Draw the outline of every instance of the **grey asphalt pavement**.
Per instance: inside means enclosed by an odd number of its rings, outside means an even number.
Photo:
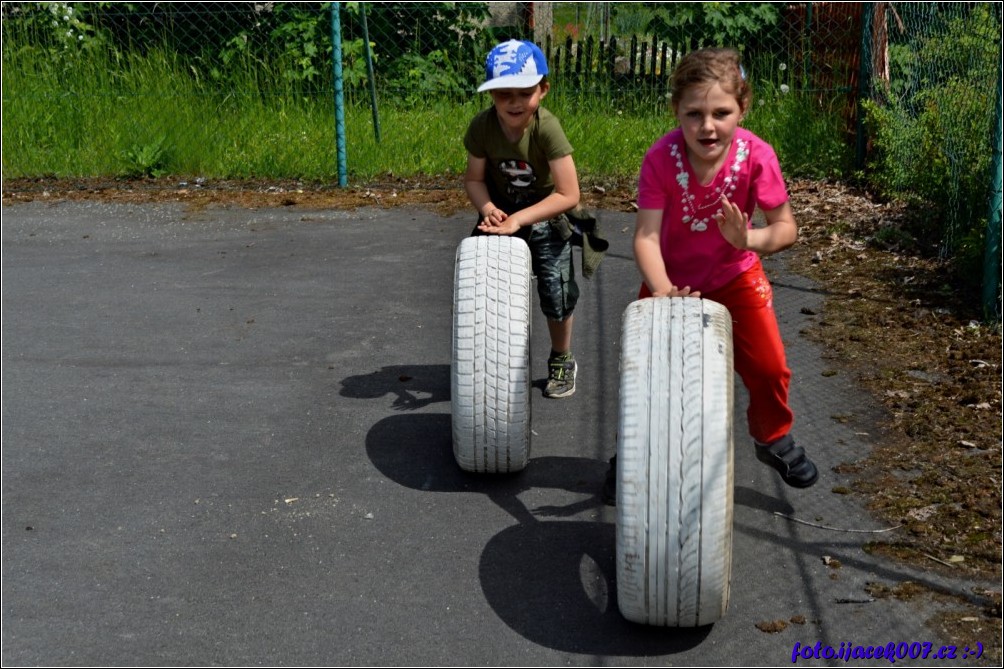
[[[883,530],[855,497],[832,492],[850,480],[831,468],[861,458],[879,438],[877,412],[801,333],[822,303],[824,290],[785,270],[783,253],[767,262],[791,365],[797,437],[821,467],[821,481],[810,490],[791,490],[754,458],[746,432],[744,391],[737,389],[734,548],[730,608],[720,623],[694,630],[650,628],[627,623],[616,610],[613,511],[597,497],[615,443],[620,316],[639,285],[630,250],[631,214],[599,212],[612,247],[595,279],[583,282],[574,338],[580,373],[576,396],[555,402],[534,393],[532,463],[518,476],[481,477],[460,472],[451,454],[449,376],[454,250],[471,228],[470,216],[442,217],[425,210],[188,209],[182,204],[33,203],[2,208],[3,665],[482,665],[537,666],[791,665],[794,645],[942,641],[924,622],[942,606],[930,598],[870,600],[865,584],[915,581],[961,594],[968,586],[870,556],[862,546],[886,534],[843,532],[799,523],[778,514],[843,529]],[[538,309],[534,329],[534,379],[545,376],[546,328]],[[779,633],[764,632],[757,623],[787,621]],[[843,662],[799,659],[798,664],[835,665]]]

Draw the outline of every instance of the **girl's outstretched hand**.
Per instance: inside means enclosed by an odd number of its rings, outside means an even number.
[[[715,219],[723,236],[730,244],[739,249],[744,250],[748,248],[748,236],[749,218],[747,214],[741,210],[739,206],[729,201],[726,196],[722,195],[721,202],[722,208],[719,213],[715,214]]]

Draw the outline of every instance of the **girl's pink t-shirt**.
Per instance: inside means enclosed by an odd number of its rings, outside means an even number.
[[[677,286],[690,286],[692,290],[709,292],[725,286],[756,263],[759,258],[755,252],[735,248],[723,237],[713,216],[720,210],[720,199],[723,192],[751,218],[757,205],[764,210],[776,208],[789,199],[776,155],[771,146],[744,128],[737,128],[725,163],[710,184],[703,186],[699,183],[688,161],[682,130],[676,129],[659,139],[646,153],[640,172],[638,202],[639,209],[662,210],[661,250],[670,281]]]

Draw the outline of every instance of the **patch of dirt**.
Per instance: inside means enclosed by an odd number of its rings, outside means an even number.
[[[424,206],[444,215],[473,210],[463,189],[461,175],[409,179],[388,176],[379,181],[340,188],[330,183],[313,183],[294,180],[211,180],[199,178],[149,179],[97,178],[66,179],[48,178],[4,180],[2,201],[6,204],[17,202],[75,200],[96,200],[121,203],[182,202],[192,207],[225,206],[248,208],[291,207],[349,209],[363,207]],[[631,188],[618,183],[606,184],[583,185],[583,201],[586,206],[602,209],[630,209],[634,196]]]
[[[780,619],[773,621],[763,621],[756,623],[755,627],[763,632],[772,634],[781,632],[787,628],[788,624],[786,621]]]
[[[1001,327],[982,324],[972,299],[962,297],[950,265],[926,254],[921,244],[908,233],[918,228],[915,211],[905,204],[881,203],[841,185],[812,183],[793,184],[792,203],[800,229],[800,243],[790,252],[790,268],[815,280],[828,293],[825,310],[806,334],[822,344],[834,366],[846,371],[887,410],[881,438],[868,458],[841,466],[841,471],[854,476],[853,491],[866,497],[871,509],[890,522],[906,525],[895,541],[871,547],[918,566],[995,579],[1001,576]]]
[[[922,241],[924,213],[904,203],[885,203],[844,185],[801,181],[791,185],[791,198],[800,233],[800,242],[786,253],[790,269],[813,279],[827,294],[824,310],[805,333],[821,345],[835,372],[849,375],[885,409],[881,435],[872,452],[859,461],[842,464],[836,469],[853,477],[850,493],[862,496],[871,511],[891,524],[903,524],[892,539],[870,543],[865,550],[923,569],[999,583],[1001,576],[1001,525],[1002,487],[1001,326],[983,324],[972,296],[965,296],[951,266],[937,257],[936,249]],[[986,647],[980,662],[991,666],[1002,658],[1000,590],[980,590],[969,597],[945,597],[947,610],[927,622],[959,647]],[[918,595],[916,584],[904,583],[888,591],[891,596],[907,600]]]
[[[870,544],[868,550],[920,567],[972,578],[1001,580],[1002,511],[1001,326],[981,324],[972,299],[961,299],[950,265],[938,259],[922,233],[923,212],[902,203],[885,203],[843,184],[803,181],[790,184],[791,200],[800,232],[800,242],[784,253],[791,269],[814,280],[828,293],[824,309],[805,334],[821,344],[832,367],[825,374],[848,374],[885,409],[886,420],[872,454],[837,467],[855,481],[840,493],[859,495],[879,518],[905,526],[892,540]],[[446,215],[471,210],[458,175],[408,179],[389,176],[377,182],[343,188],[297,181],[61,179],[4,180],[3,203],[86,199],[128,203],[179,201],[192,206],[351,208],[370,206],[424,206]],[[594,208],[629,211],[635,206],[633,184],[582,184],[584,204]],[[997,629],[992,639],[982,640],[1000,657],[1000,591],[988,593],[998,605],[958,617],[967,621],[975,615],[982,629]]]

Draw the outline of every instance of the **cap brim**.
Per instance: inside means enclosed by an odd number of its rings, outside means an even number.
[[[545,76],[537,73],[533,75],[510,75],[495,78],[485,82],[478,87],[477,92],[484,92],[490,90],[506,88],[507,89],[516,89],[529,88],[537,85]]]

